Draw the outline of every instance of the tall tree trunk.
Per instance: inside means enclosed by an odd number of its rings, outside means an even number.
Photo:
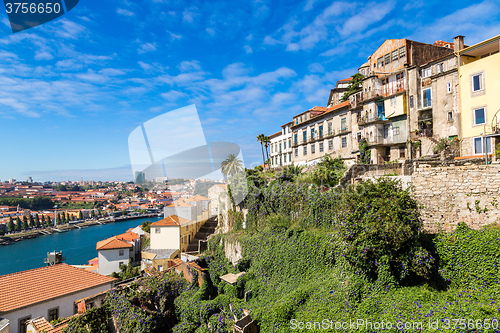
[[[263,145],[261,141],[261,147],[262,153],[264,167],[263,165],[264,169],[265,167],[265,159]]]

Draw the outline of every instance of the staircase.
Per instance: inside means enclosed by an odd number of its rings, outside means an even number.
[[[218,224],[217,215],[207,220],[205,223],[195,235],[189,244],[186,252],[191,253],[196,252],[200,252],[206,249],[206,242],[209,236],[213,234]],[[199,249],[200,244],[202,249]],[[201,240],[201,244],[200,243]]]

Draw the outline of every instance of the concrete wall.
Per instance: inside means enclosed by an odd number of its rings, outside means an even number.
[[[2,313],[2,317],[8,319],[10,322],[10,332],[17,333],[19,320],[28,316],[32,319],[41,316],[48,318],[48,312],[50,309],[57,308],[59,309],[59,317],[67,317],[73,315],[75,312],[74,302],[79,299],[83,298],[108,290],[112,288],[112,282],[104,285],[68,295],[63,297],[48,301],[10,312]]]
[[[151,238],[150,249],[180,249],[180,227],[176,226],[168,226],[156,227],[152,226],[150,232],[151,230]],[[159,233],[157,233],[157,229],[159,229]]]
[[[99,274],[105,275],[109,275],[114,272],[120,272],[120,262],[127,265],[129,261],[130,253],[129,255],[130,250],[128,249],[122,249],[124,254],[121,257],[119,254],[120,249],[100,250],[98,253],[99,265],[98,270]]]
[[[448,231],[453,230],[459,222],[464,222],[471,227],[476,228],[492,223],[500,222],[500,198],[499,194],[500,184],[500,165],[496,164],[487,166],[467,163],[463,166],[433,167],[426,165],[419,165],[412,174],[412,182],[414,186],[416,199],[423,205],[422,216],[426,229],[433,231],[443,230]]]

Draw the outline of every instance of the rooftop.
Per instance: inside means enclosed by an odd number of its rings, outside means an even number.
[[[117,279],[95,273],[89,272],[63,263],[55,265],[43,267],[11,274],[0,276],[0,309],[0,313],[7,312],[20,308],[46,301],[66,295],[110,283]]]
[[[191,222],[187,219],[183,218],[176,215],[170,215],[165,218],[159,221],[152,223],[151,226],[156,226],[154,227],[161,226],[177,226]]]
[[[149,246],[142,250],[142,252],[152,253],[150,254],[155,254],[157,255],[153,258],[156,259],[172,259],[170,258],[174,255],[179,251],[176,249],[151,249]]]
[[[105,250],[114,249],[131,248],[132,246],[133,245],[124,241],[120,240],[115,236],[104,240],[102,241],[97,242],[96,246],[96,250]]]

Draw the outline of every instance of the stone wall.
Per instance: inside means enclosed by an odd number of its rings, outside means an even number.
[[[416,166],[411,177],[416,199],[423,205],[422,216],[426,229],[434,232],[441,231],[452,231],[458,223],[463,221],[472,228],[477,228],[491,223],[500,222],[500,168],[500,164],[482,165],[466,163],[462,165],[437,166],[433,167],[428,164],[421,164]]]

